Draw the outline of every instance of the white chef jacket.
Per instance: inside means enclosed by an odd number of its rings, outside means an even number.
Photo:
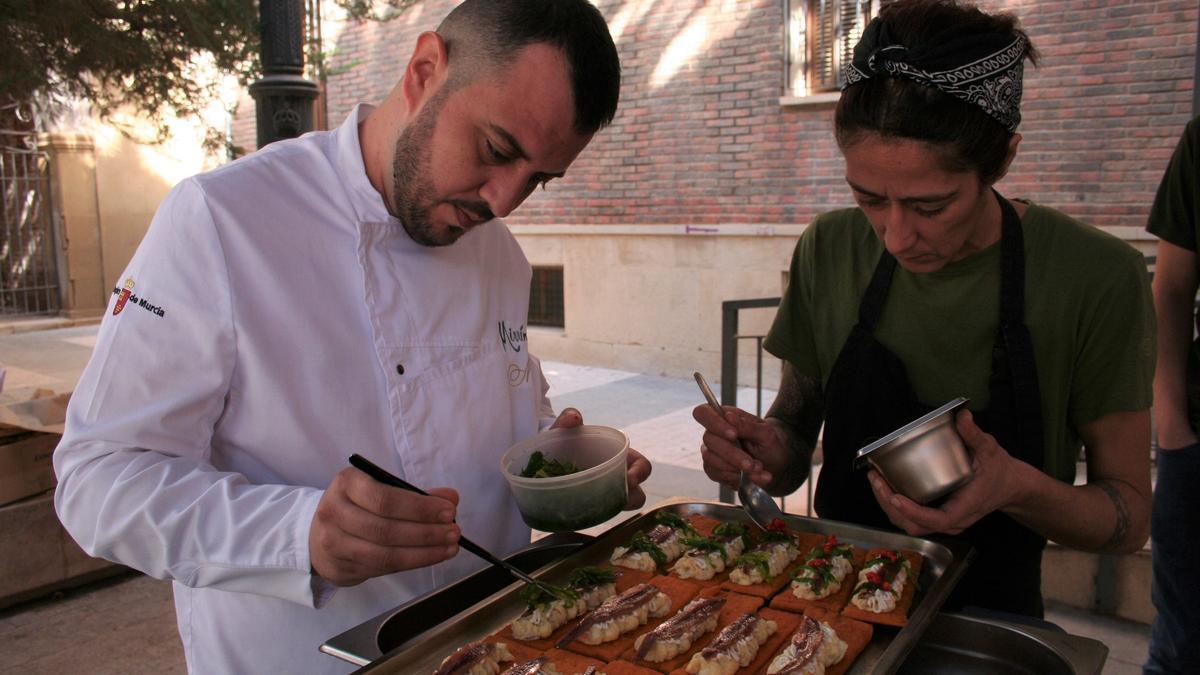
[[[339,129],[285,141],[213,171],[185,180],[168,195],[111,297],[93,355],[69,404],[65,434],[53,458],[59,482],[54,503],[62,522],[86,551],[174,582],[177,618],[190,672],[203,673],[304,673],[349,671],[349,665],[317,650],[326,639],[482,566],[466,551],[446,563],[336,589],[311,574],[308,543],[311,520],[323,490],[355,451],[420,487],[452,486],[462,496],[457,517],[464,534],[494,551],[508,552],[530,542],[498,465],[504,449],[550,424],[552,415],[540,367],[524,340],[531,268],[508,229],[498,220],[479,227],[450,247],[430,248],[413,243],[366,178],[356,125],[370,110],[361,105]]]

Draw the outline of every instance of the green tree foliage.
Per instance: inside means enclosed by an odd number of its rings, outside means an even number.
[[[260,38],[257,0],[0,0],[0,111],[9,111],[33,103],[42,111],[50,111],[71,100],[86,100],[101,118],[113,122],[115,113],[126,106],[155,125],[160,139],[167,135],[165,114],[168,110],[181,119],[199,114],[217,95],[218,79],[211,76],[213,72],[234,75],[246,86],[260,73],[259,52]],[[361,21],[390,21],[421,0],[328,0],[349,17]],[[223,143],[222,130],[210,128],[206,144],[214,149]],[[308,44],[308,58],[323,62],[324,54],[319,45]],[[8,113],[0,112],[0,126],[11,121]],[[313,3],[323,0],[304,0],[311,14]],[[213,70],[204,73],[199,63]]]
[[[0,104],[35,102],[43,110],[70,99],[85,99],[102,118],[109,119],[121,106],[129,106],[155,123],[161,136],[165,131],[163,112],[169,109],[182,118],[203,111],[216,93],[217,80],[200,76],[198,63],[206,61],[221,72],[235,74],[245,83],[255,76],[259,41],[257,4],[251,0],[0,0]]]
[[[334,0],[334,4],[346,12],[349,17],[360,20],[389,21],[402,15],[405,10],[417,4],[421,0]]]

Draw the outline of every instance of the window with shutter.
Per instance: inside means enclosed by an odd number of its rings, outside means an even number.
[[[528,316],[528,325],[563,328],[565,324],[564,315],[563,268],[534,266],[531,284]]]
[[[878,12],[879,8],[893,0],[788,0],[787,48],[789,96],[802,97],[839,91],[843,80],[843,67],[852,57],[853,49],[866,25]]]

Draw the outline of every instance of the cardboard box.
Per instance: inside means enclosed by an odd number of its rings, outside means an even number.
[[[70,394],[34,399],[0,407],[0,506],[52,489],[56,484],[52,463],[52,455],[61,438],[66,409]]]

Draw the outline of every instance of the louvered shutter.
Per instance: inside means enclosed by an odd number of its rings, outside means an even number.
[[[866,24],[877,12],[880,4],[887,5],[891,0],[828,0],[809,0],[808,35],[811,92],[839,90],[843,80],[843,66],[851,60],[854,47],[858,41]]]

